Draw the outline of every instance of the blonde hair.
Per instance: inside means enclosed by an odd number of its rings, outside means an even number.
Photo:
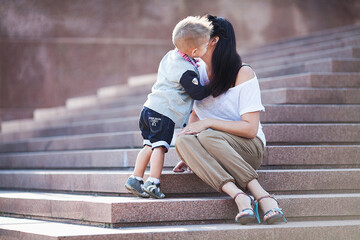
[[[212,25],[210,21],[205,17],[193,16],[189,16],[178,23],[175,27],[172,34],[172,39],[173,43],[177,48],[182,50],[186,50],[192,47],[200,47],[201,41],[205,38],[209,38],[212,31]]]

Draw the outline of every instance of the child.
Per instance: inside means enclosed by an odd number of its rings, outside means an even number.
[[[187,17],[178,23],[173,30],[172,41],[176,48],[168,52],[163,58],[159,65],[157,81],[152,88],[152,92],[149,95],[140,116],[139,125],[144,141],[144,147],[138,154],[133,175],[128,178],[125,187],[134,194],[140,197],[164,198],[165,196],[160,189],[160,178],[164,161],[164,154],[167,152],[173,136],[175,124],[181,127],[185,127],[192,109],[193,103],[193,99],[200,100],[208,96],[209,94],[206,88],[200,84],[200,78],[196,63],[194,58],[201,57],[205,54],[212,30],[212,26],[207,18],[193,17]],[[150,160],[150,176],[144,184],[143,181],[143,175]]]

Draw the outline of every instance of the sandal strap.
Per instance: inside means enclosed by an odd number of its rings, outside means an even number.
[[[271,198],[276,201],[279,206],[278,200],[273,196],[275,195],[266,195],[268,196],[263,196],[256,200],[255,201],[256,205],[257,204],[263,199],[267,198]]]
[[[272,212],[280,212],[278,213],[283,214],[282,209],[280,208],[274,208],[272,209],[271,209],[264,214],[264,216],[265,216]]]
[[[256,203],[251,196],[243,192],[239,192],[235,194],[233,198],[235,200],[238,196],[242,194],[243,195],[245,195],[249,197],[251,201],[251,205],[255,208],[254,209],[248,208],[242,210],[241,212],[245,210],[247,210],[251,209],[255,215],[259,223],[261,223],[259,215],[258,208],[256,207],[257,205]]]
[[[252,215],[254,214],[254,210],[251,208],[246,208],[241,211],[242,212],[247,212]],[[251,212],[252,213],[249,212],[250,210]]]
[[[281,208],[274,208],[272,209],[271,209],[264,214],[264,217],[267,215],[272,212],[280,212],[278,213],[282,215],[283,222],[284,221],[286,224],[287,222],[287,221],[285,217],[284,218],[284,213],[283,213]]]
[[[240,195],[245,195],[249,197],[251,202],[252,207],[254,207],[256,203],[252,197],[248,194],[243,192],[239,192],[235,194],[233,198],[234,200]]]

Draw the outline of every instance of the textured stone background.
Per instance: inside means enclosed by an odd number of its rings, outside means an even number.
[[[97,88],[124,83],[131,76],[156,72],[158,64],[164,54],[172,48],[171,37],[172,29],[178,21],[189,15],[200,15],[207,13],[225,17],[233,23],[236,32],[240,54],[247,49],[285,38],[304,35],[315,31],[352,24],[360,23],[360,2],[355,0],[199,0],[195,1],[187,0],[15,0],[0,0],[0,119],[7,120],[23,117],[30,117],[34,108],[64,105],[66,98],[94,94]]]

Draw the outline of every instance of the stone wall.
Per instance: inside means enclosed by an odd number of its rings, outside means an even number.
[[[181,19],[189,15],[200,15],[207,13],[225,17],[231,21],[235,28],[240,51],[289,37],[300,36],[316,31],[360,22],[360,2],[353,0],[200,0],[194,1],[186,0],[14,0],[0,0],[0,112],[4,120],[30,116],[34,108],[64,105],[67,98],[93,94],[100,87],[125,83],[129,76],[156,72],[159,61],[166,52],[172,48],[171,33],[174,26]]]

